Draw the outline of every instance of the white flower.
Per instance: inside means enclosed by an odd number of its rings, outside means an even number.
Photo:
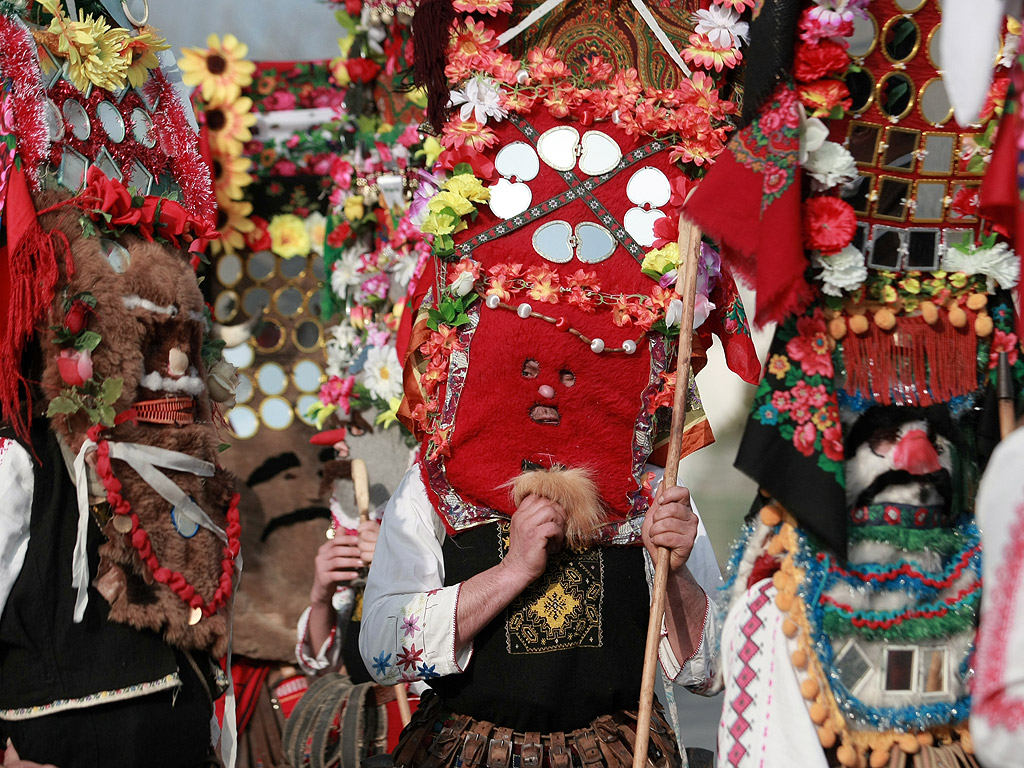
[[[717,5],[713,5],[707,9],[698,10],[692,17],[695,24],[695,30],[697,34],[704,35],[714,44],[720,48],[725,49],[738,48],[741,41],[746,42],[748,38],[749,26],[747,22],[742,22],[738,13],[728,8]]]
[[[220,358],[207,372],[207,386],[211,400],[222,404],[225,409],[235,406],[235,397],[239,380],[236,366]]]
[[[681,320],[683,307],[681,299],[672,299],[666,311],[665,322],[666,326],[670,328],[678,324]]]
[[[394,282],[404,289],[408,286],[415,272],[419,259],[419,253],[414,250],[405,254],[390,266],[389,270],[392,274]]]
[[[1004,39],[1004,43],[997,66],[1010,68],[1016,59],[1021,39],[1019,35],[1007,33]]]
[[[305,220],[305,228],[310,241],[311,252],[322,256],[326,237],[326,218],[320,211],[314,211],[309,214]]]
[[[331,275],[331,285],[333,292],[343,300],[347,297],[350,287],[359,284],[364,277],[359,273],[359,258],[360,254],[357,249],[349,248],[343,252],[340,259],[334,263]]]
[[[819,148],[809,153],[807,160],[803,163],[803,167],[822,190],[849,183],[859,177],[853,156],[846,148],[836,142],[826,141]]]
[[[450,106],[460,106],[460,118],[465,121],[473,116],[478,124],[482,125],[486,124],[488,118],[493,117],[499,122],[507,115],[507,111],[501,106],[499,89],[492,79],[481,76],[476,76],[467,82],[462,90],[455,90],[451,92]]]
[[[802,104],[798,104],[800,119],[800,129],[801,135],[800,140],[799,161],[801,165],[805,164],[810,154],[823,146],[828,136],[828,129],[820,119],[807,117],[806,110]]]
[[[465,296],[472,291],[475,283],[473,275],[468,270],[460,273],[452,283],[451,288],[454,295],[461,297]]]
[[[385,402],[389,401],[393,397],[401,397],[403,390],[403,378],[402,369],[394,345],[384,347],[370,347],[367,352],[363,370],[363,383],[371,393]]]
[[[948,247],[941,261],[941,269],[950,272],[962,272],[969,275],[982,274],[998,283],[1003,289],[1010,289],[1017,285],[1019,279],[1020,261],[1012,249],[1004,242],[999,242],[989,248],[982,247],[973,250],[968,254],[955,247]]]
[[[354,358],[354,346],[358,341],[358,333],[348,322],[328,328],[325,333],[326,372],[328,377],[333,376],[343,377],[348,375],[348,370]]]
[[[822,269],[818,276],[823,281],[822,292],[831,296],[842,296],[844,291],[852,291],[859,287],[867,278],[864,254],[853,245],[848,245],[842,250],[835,254],[826,256],[816,252],[812,255],[813,265]]]
[[[696,330],[706,321],[710,314],[716,307],[715,303],[710,302],[707,296],[698,292],[695,296],[694,314],[693,329]]]

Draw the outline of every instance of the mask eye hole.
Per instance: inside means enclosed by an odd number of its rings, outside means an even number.
[[[893,446],[899,439],[899,427],[887,427],[878,429],[869,439],[868,443],[872,451],[879,456],[884,456]]]
[[[104,238],[100,240],[100,247],[108,263],[115,272],[119,274],[126,272],[131,263],[131,257],[129,252],[125,247],[114,241]]]
[[[563,369],[559,372],[561,384],[568,388],[574,386],[576,381],[574,373],[568,369]]]
[[[524,361],[522,368],[522,376],[529,379],[536,378],[540,372],[540,365],[535,359],[529,358]]]

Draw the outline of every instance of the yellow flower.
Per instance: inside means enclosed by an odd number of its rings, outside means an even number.
[[[380,413],[376,418],[375,423],[379,424],[386,429],[396,422],[398,410],[402,402],[402,397],[391,397],[388,401],[388,410]]]
[[[207,39],[208,50],[184,49],[178,63],[182,71],[182,80],[187,85],[200,87],[203,100],[212,105],[222,105],[239,98],[242,88],[251,84],[255,63],[244,60],[248,50],[246,45],[238,41],[234,35],[229,34],[224,37],[222,45],[218,35],[212,34]]]
[[[913,294],[918,294],[922,288],[919,280],[915,278],[908,278],[898,282],[901,288],[908,293]]]
[[[243,193],[243,188],[253,183],[253,177],[247,172],[251,166],[251,159],[242,156],[234,157],[227,155],[215,155],[212,160],[212,168],[214,187],[218,197],[234,200],[242,199]]]
[[[110,27],[104,19],[86,15],[79,10],[79,21],[74,21],[66,16],[59,0],[41,0],[41,6],[54,17],[40,40],[58,56],[66,59],[68,74],[75,87],[84,92],[92,84],[104,89],[114,91],[121,89],[125,85],[130,58],[124,51],[129,37],[124,29]]]
[[[310,250],[318,255],[322,255],[326,238],[326,217],[318,211],[312,211],[304,222],[306,230],[310,243]]]
[[[898,296],[896,289],[891,285],[885,285],[882,289],[882,293],[881,298],[883,302],[888,303],[895,302]]]
[[[437,138],[433,136],[428,136],[423,140],[422,148],[415,153],[415,157],[423,157],[425,167],[429,169],[433,167],[442,150],[442,146]]]
[[[963,288],[967,282],[967,275],[962,272],[956,272],[951,274],[950,273],[948,280],[951,285],[957,288]]]
[[[767,366],[767,373],[772,375],[781,380],[791,368],[791,364],[786,356],[777,354],[773,354]]]
[[[453,233],[456,222],[455,218],[450,215],[431,212],[426,217],[420,229],[427,234],[444,235]]]
[[[246,96],[229,103],[207,108],[204,112],[204,118],[209,131],[211,147],[215,152],[235,156],[242,155],[242,144],[252,139],[249,128],[256,123],[256,115],[251,112],[253,101]]]
[[[664,247],[650,251],[646,255],[641,265],[641,269],[663,275],[672,270],[677,268],[679,260],[678,243],[671,242]]]
[[[213,255],[217,255],[221,250],[230,254],[245,247],[244,234],[253,231],[256,225],[248,218],[252,211],[252,204],[244,201],[218,200],[217,225],[220,237],[211,243],[211,248]]]
[[[303,219],[293,214],[281,214],[273,217],[268,226],[267,231],[271,238],[271,250],[282,258],[305,257],[310,253],[310,240]]]
[[[460,174],[450,178],[443,186],[443,188],[470,201],[478,203],[487,202],[490,197],[490,193],[488,189],[484,187],[480,180],[469,174]]]
[[[440,212],[446,208],[449,208],[460,216],[464,216],[474,211],[476,206],[461,196],[449,191],[441,191],[428,202],[428,209],[433,212]]]
[[[150,70],[159,68],[160,64],[155,52],[169,49],[170,47],[163,38],[157,36],[152,27],[146,26],[141,29],[135,37],[127,37],[125,49],[125,53],[129,56],[129,62],[126,74],[128,80],[132,87],[139,87],[148,79]]]
[[[351,80],[346,67],[346,58],[342,56],[331,60],[329,64],[330,69],[336,83],[340,87],[345,88],[350,84]]]
[[[360,195],[352,195],[345,199],[343,211],[346,218],[350,221],[356,221],[363,218],[365,214],[364,198]]]

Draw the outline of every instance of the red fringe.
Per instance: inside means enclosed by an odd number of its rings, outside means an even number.
[[[943,312],[933,326],[920,317],[900,317],[895,330],[885,331],[872,322],[867,332],[862,335],[848,333],[841,342],[847,371],[847,390],[875,400],[886,405],[917,405],[925,407],[973,392],[978,387],[976,370],[977,338],[973,330],[976,313],[966,310],[969,322],[962,328],[953,327]]]

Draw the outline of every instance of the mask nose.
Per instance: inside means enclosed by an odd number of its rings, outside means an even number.
[[[916,475],[924,475],[939,471],[941,467],[937,453],[934,446],[924,431],[919,429],[910,431],[902,437],[893,450],[893,462],[896,469],[904,470]]]
[[[548,399],[553,399],[555,396],[555,392],[554,388],[547,384],[543,384],[538,387],[538,393],[541,398]]]

